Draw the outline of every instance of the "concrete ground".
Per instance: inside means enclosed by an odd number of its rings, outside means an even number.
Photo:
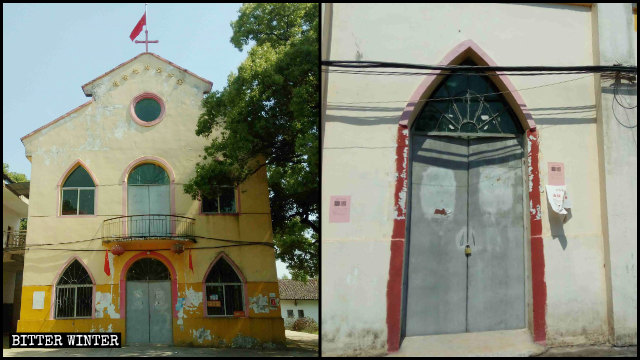
[[[535,356],[544,357],[637,357],[637,346],[621,347],[617,347],[609,345],[593,345],[589,346],[570,346],[553,348],[549,348],[543,353]]]
[[[162,345],[143,345],[127,346],[117,349],[10,349],[3,347],[3,357],[29,357],[33,356],[42,357],[130,357],[134,356],[165,357],[250,357],[284,356],[289,357],[318,357],[318,335],[304,333],[285,330],[287,349],[283,350],[263,350],[215,348],[181,347]],[[4,337],[4,343],[8,345],[8,337]]]

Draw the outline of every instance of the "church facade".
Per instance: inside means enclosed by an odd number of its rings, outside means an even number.
[[[621,77],[592,74],[550,74],[543,76],[517,76],[505,71],[485,75],[472,72],[375,67],[351,68],[326,65],[322,73],[322,315],[323,355],[376,355],[391,353],[419,356],[467,356],[475,351],[502,349],[488,344],[500,337],[503,345],[521,343],[531,347],[607,343],[621,345],[637,345],[637,109],[637,87]],[[448,66],[528,66],[635,65],[637,57],[633,4],[482,4],[323,4],[322,60],[401,63]]]
[[[82,86],[84,94],[92,99],[22,138],[27,158],[32,162],[31,201],[18,332],[121,332],[124,344],[144,343],[206,346],[255,346],[284,343],[284,325],[280,312],[266,173],[264,167],[238,186],[221,187],[217,197],[194,200],[183,192],[183,186],[194,174],[195,165],[208,141],[194,134],[203,96],[211,90],[212,83],[153,53],[144,52]]]

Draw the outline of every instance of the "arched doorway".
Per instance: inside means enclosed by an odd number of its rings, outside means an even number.
[[[405,336],[501,330],[525,328],[525,267],[524,258],[525,220],[524,163],[525,141],[523,128],[499,90],[485,74],[451,74],[441,81],[421,110],[410,129],[410,158],[408,235],[403,330]],[[469,61],[460,65],[476,65]]]
[[[126,278],[126,344],[146,343],[159,344],[172,344],[172,303],[171,280],[170,272],[162,262],[153,258],[142,258],[133,263],[127,271]]]

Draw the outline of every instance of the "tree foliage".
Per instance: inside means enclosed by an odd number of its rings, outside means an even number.
[[[318,275],[319,191],[319,97],[318,28],[319,8],[317,4],[263,3],[257,4],[244,4],[239,11],[239,18],[231,24],[233,31],[231,42],[239,51],[252,44],[247,57],[234,74],[229,75],[226,87],[221,91],[213,91],[203,101],[203,111],[197,124],[196,135],[212,138],[200,162],[196,166],[196,175],[185,186],[185,191],[194,198],[218,195],[216,185],[239,184],[265,165],[267,170],[276,256],[287,264],[294,278]]]
[[[7,175],[11,180],[17,183],[20,182],[27,182],[29,181],[26,176],[26,175],[21,173],[11,172],[9,170],[9,166],[7,163],[3,163],[3,174]]]

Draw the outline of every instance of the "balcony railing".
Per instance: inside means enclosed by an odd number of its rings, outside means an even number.
[[[149,214],[151,215],[138,215],[124,216],[108,219],[103,222],[102,237],[103,241],[126,241],[150,239],[169,239],[188,240],[195,241],[194,233],[195,219],[182,216]]]
[[[3,250],[21,250],[25,248],[26,240],[27,230],[21,230],[17,231],[3,231],[3,239],[5,240],[3,243]]]

